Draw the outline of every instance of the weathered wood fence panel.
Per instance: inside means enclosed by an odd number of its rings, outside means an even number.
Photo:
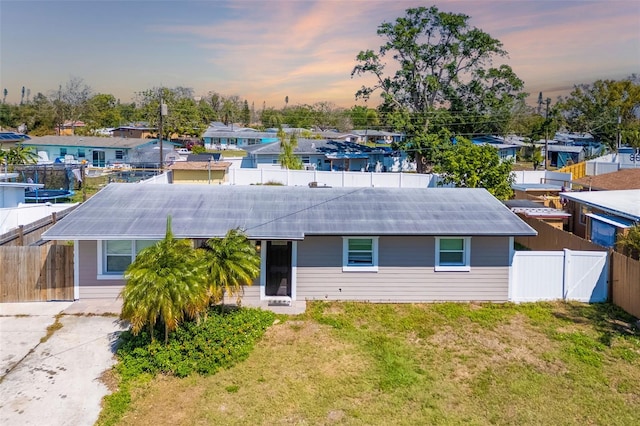
[[[516,237],[514,241],[532,250],[536,250],[549,251],[567,249],[579,251],[608,251],[607,248],[591,242],[571,233],[556,228],[538,219],[519,215],[519,217],[537,231],[539,235],[532,237]]]
[[[23,226],[20,226],[4,234],[0,234],[0,246],[27,246],[36,243],[41,239],[41,235],[58,221],[73,211],[78,206],[74,206],[65,210],[53,213],[51,215]]]
[[[616,252],[611,252],[612,295],[613,303],[638,318],[640,318],[640,261],[628,257]]]
[[[73,300],[74,296],[74,246],[60,245],[48,245],[39,247],[9,246],[0,247],[0,302],[25,302],[59,300]]]

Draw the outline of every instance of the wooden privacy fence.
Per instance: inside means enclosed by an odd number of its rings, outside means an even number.
[[[631,258],[616,252],[611,252],[611,267],[612,297],[613,303],[637,318],[640,318],[640,261]]]
[[[47,245],[38,247],[12,246],[0,247],[0,302],[27,302],[61,300],[74,300],[74,247],[66,245]]]
[[[519,215],[519,217],[537,231],[539,235],[532,237],[516,237],[514,241],[532,250],[545,250],[550,251],[567,249],[579,251],[608,251],[608,249],[577,236],[573,234],[554,227],[549,224],[538,219]]]
[[[73,211],[78,206],[74,206],[58,212],[55,212],[48,216],[33,222],[26,225],[22,225],[4,234],[0,234],[0,246],[25,246],[38,243],[41,239],[41,235],[58,221]]]

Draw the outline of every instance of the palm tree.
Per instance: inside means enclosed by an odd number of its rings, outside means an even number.
[[[228,231],[224,238],[212,238],[207,241],[201,252],[207,272],[209,292],[212,302],[217,303],[221,302],[225,295],[237,295],[239,300],[243,290],[243,285],[251,285],[253,281],[260,273],[260,256],[241,229],[233,229]]]
[[[11,166],[27,164],[33,164],[37,162],[37,155],[33,147],[29,147],[25,148],[22,144],[18,143],[15,147],[13,147],[6,151],[0,150],[0,164],[5,163],[7,166]],[[8,168],[12,170],[12,167]]]
[[[207,307],[208,301],[207,288],[202,277],[203,268],[198,264],[196,255],[189,240],[175,240],[171,228],[171,216],[167,220],[166,237],[154,245],[146,248],[139,253],[134,261],[125,272],[126,285],[121,294],[123,301],[121,318],[130,321],[133,333],[137,334],[147,324],[153,341],[154,337],[153,332],[156,323],[159,319],[164,325],[165,341],[167,344],[169,331],[175,330],[186,315],[194,318]]]

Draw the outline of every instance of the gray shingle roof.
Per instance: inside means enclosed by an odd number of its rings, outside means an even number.
[[[43,136],[41,137],[34,137],[29,140],[24,142],[24,146],[48,146],[46,145],[61,146],[87,147],[94,148],[134,148],[154,142],[150,139],[111,137],[77,136]]]
[[[158,239],[164,236],[167,215],[172,215],[173,231],[177,238],[207,238],[224,235],[230,228],[242,227],[251,238],[278,239],[302,239],[306,235],[478,235],[510,236],[515,235],[535,235],[535,231],[484,189],[448,188],[323,188],[244,186],[110,184],[44,233],[43,239],[58,240],[128,239]]]
[[[365,145],[339,140],[313,139],[307,139],[301,138],[296,141],[298,145],[294,151],[297,154],[318,154],[341,153],[383,153],[386,151],[381,148],[373,148]],[[281,150],[281,142],[272,142],[272,143],[248,146],[243,148],[249,153],[257,155],[268,155],[279,154]]]

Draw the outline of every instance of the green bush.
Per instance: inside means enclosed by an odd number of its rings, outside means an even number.
[[[207,317],[198,324],[194,322],[186,322],[169,335],[169,341],[166,345],[158,341],[152,342],[147,332],[142,332],[135,336],[129,331],[122,333],[120,346],[117,352],[120,362],[117,368],[123,379],[129,379],[145,373],[155,374],[161,373],[184,377],[194,373],[205,375],[213,374],[221,368],[229,367],[246,358],[250,353],[255,343],[264,333],[267,327],[272,324],[275,318],[275,313],[255,309],[239,308],[225,311],[220,307],[214,307],[208,313]]]

